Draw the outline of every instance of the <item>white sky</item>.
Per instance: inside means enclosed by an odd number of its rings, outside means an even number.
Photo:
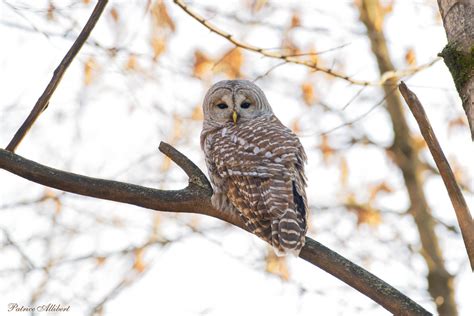
[[[159,168],[163,159],[157,150],[159,140],[170,140],[173,112],[189,117],[211,83],[188,77],[194,51],[197,47],[216,58],[231,47],[225,40],[211,33],[169,1],[165,1],[177,30],[156,67],[140,59],[151,80],[123,71],[126,53],[109,60],[103,51],[86,46],[69,69],[50,104],[18,149],[18,154],[49,166],[87,175],[169,188],[182,187],[186,179],[174,165],[165,182],[160,182]],[[204,234],[188,236],[164,249],[153,247],[144,256],[153,267],[139,280],[106,304],[105,315],[155,314],[160,315],[315,315],[389,315],[386,311],[333,277],[299,259],[289,259],[290,281],[286,282],[264,272],[265,243],[239,229],[230,228]],[[0,144],[6,145],[46,85],[55,67],[72,42],[56,36],[48,37],[13,27],[9,23],[60,33],[69,25],[68,18],[58,16],[56,23],[44,23],[44,15],[26,11],[23,18],[3,2],[0,6],[0,88]],[[411,218],[389,215],[376,230],[366,226],[356,229],[354,215],[336,208],[313,215],[313,229],[310,236],[364,267],[406,294],[429,310],[435,311],[426,291],[426,267],[420,255],[414,255],[408,266],[406,243],[417,244],[418,238]],[[324,113],[317,105],[311,108],[302,105],[299,86],[304,78],[313,82],[324,102],[334,108],[342,108],[359,89],[341,81],[327,81],[323,75],[310,75],[304,67],[285,65],[257,83],[264,89],[278,117],[287,125],[297,118],[302,123],[301,139],[308,152],[309,198],[313,205],[338,205],[343,195],[339,182],[339,164],[325,165],[316,147],[319,143],[318,134],[341,124],[339,116]],[[155,213],[132,206],[65,195],[61,222],[86,231],[70,243],[55,235],[52,251],[74,255],[118,249],[144,242]],[[294,40],[304,49],[324,50],[348,43],[343,49],[321,57],[324,63],[343,62],[343,72],[365,80],[378,80],[378,74],[364,31],[351,1],[313,2],[269,1],[274,5],[300,11],[303,25],[330,29],[329,33],[297,32]],[[474,151],[467,129],[456,129],[449,135],[446,130],[447,119],[461,115],[462,109],[450,76],[443,63],[439,62],[406,81],[423,102],[446,155],[462,168],[468,179],[474,176]],[[403,57],[407,48],[414,47],[418,64],[430,63],[446,42],[443,27],[434,22],[435,2],[398,0],[385,26],[395,67],[406,68]],[[78,299],[81,294],[91,293],[95,302],[117,281],[117,276],[134,261],[123,257],[98,270],[86,262],[75,271],[68,267],[58,269],[59,280],[52,280],[52,293],[60,293],[73,308],[67,315],[80,315],[85,312]],[[119,44],[132,52],[148,54],[148,17],[144,16],[143,1],[110,1],[109,7],[119,7],[122,26],[117,28],[107,13],[99,22],[91,37],[105,46]],[[396,189],[403,188],[402,178],[380,150],[355,146],[347,151],[350,174],[347,190],[354,190],[361,199],[369,194],[364,188],[384,180]],[[459,273],[455,285],[460,315],[472,315],[474,285],[460,238],[438,228],[450,273]],[[24,206],[0,211],[1,224],[18,240],[24,240],[32,234],[50,230],[48,218],[52,205],[46,204],[34,209]],[[240,25],[218,14],[211,21],[238,38],[261,47],[279,47],[280,38],[272,28]],[[40,196],[45,189],[0,170],[0,206]],[[27,304],[28,290],[41,281],[41,273],[34,272],[25,280],[0,274],[0,316],[10,301]],[[425,188],[434,214],[448,224],[456,224],[451,204],[440,179],[430,177]],[[379,107],[355,125],[379,143],[388,145],[392,136],[385,111]],[[174,144],[204,169],[198,138],[201,122],[184,121],[184,137]],[[171,238],[189,234],[180,222],[197,220],[202,228],[222,225],[216,220],[188,215],[176,217],[162,215],[162,234]],[[344,112],[348,119],[358,118],[381,99],[379,90],[369,89]],[[244,73],[252,80],[278,62],[245,52]],[[219,12],[246,16],[241,1],[210,2],[193,0],[192,6],[203,13],[202,6],[219,6]],[[409,205],[403,190],[376,200],[379,207],[401,212]],[[83,63],[92,55],[99,61],[100,73],[92,86],[83,86]],[[280,10],[270,16],[260,16],[268,23],[286,25],[292,10]],[[68,11],[82,26],[92,7],[78,4]],[[127,225],[117,228],[94,225],[94,215],[125,221]],[[1,268],[19,265],[12,251],[2,254]],[[40,264],[43,254],[42,248],[33,245],[26,250]],[[331,132],[337,146],[343,143],[346,129]],[[385,245],[376,238],[388,239],[398,232],[403,235]],[[13,5],[32,5],[26,1],[5,1]],[[137,159],[151,153],[150,158],[137,164]],[[408,115],[410,125],[417,131],[415,121]],[[73,273],[74,277],[66,283],[60,281]],[[44,9],[46,1],[38,1],[38,8]],[[468,203],[473,210],[473,197],[468,195]],[[54,294],[50,295],[46,302],[56,302]]]

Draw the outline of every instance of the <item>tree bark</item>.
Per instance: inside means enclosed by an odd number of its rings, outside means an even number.
[[[422,168],[414,142],[405,117],[401,100],[397,88],[397,78],[390,78],[383,87],[386,97],[386,106],[392,122],[394,134],[394,140],[391,149],[394,154],[396,162],[402,173],[411,204],[410,209],[418,230],[422,248],[421,252],[428,267],[428,290],[433,300],[436,304],[439,315],[453,316],[457,315],[457,307],[454,299],[453,276],[446,270],[442,253],[435,230],[435,224],[423,190],[423,182],[420,176]],[[381,76],[386,73],[395,71],[390,55],[383,30],[383,11],[378,0],[362,0],[359,6],[360,18],[366,27],[372,51],[376,58]]]
[[[474,0],[437,0],[447,37],[448,43],[440,54],[443,58],[452,75],[455,84],[463,105],[470,127],[472,140],[474,140]]]

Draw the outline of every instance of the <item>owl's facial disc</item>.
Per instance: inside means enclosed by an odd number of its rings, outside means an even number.
[[[249,81],[243,80],[225,80],[217,83],[211,87],[205,97],[203,108],[205,118],[209,119],[214,122],[224,125],[229,123],[238,124],[255,119],[263,115],[271,115],[272,111],[261,89]]]

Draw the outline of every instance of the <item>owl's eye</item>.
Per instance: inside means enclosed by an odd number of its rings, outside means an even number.
[[[241,104],[241,108],[246,109],[250,107],[251,105],[252,104],[248,102],[244,102]]]
[[[218,105],[217,103],[217,107],[220,109],[225,109],[229,107],[224,103],[219,103]]]

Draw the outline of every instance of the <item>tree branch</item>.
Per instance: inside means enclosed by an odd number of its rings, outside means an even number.
[[[41,113],[47,108],[50,99],[60,82],[65,72],[91,33],[102,13],[108,1],[109,0],[99,0],[86,24],[77,38],[63,59],[55,70],[53,76],[45,89],[28,116],[5,149],[9,151],[14,152],[17,147],[23,139]]]
[[[395,163],[400,170],[402,175],[410,205],[410,211],[417,229],[421,248],[420,252],[423,256],[428,271],[426,276],[427,288],[433,302],[438,302],[436,306],[438,315],[458,315],[453,284],[454,277],[447,270],[439,237],[436,231],[436,222],[434,218],[424,190],[424,182],[420,174],[422,170],[419,154],[419,148],[417,148],[404,111],[404,106],[397,89],[400,78],[392,78],[388,81],[392,84],[383,86],[386,99],[386,109],[391,121],[393,133],[393,142],[390,147],[390,151],[393,156]],[[362,0],[357,2],[361,21],[367,30],[367,36],[370,41],[372,53],[377,62],[380,75],[396,70],[392,60],[388,42],[383,27],[385,22],[383,0]]]
[[[415,94],[408,88],[404,82],[400,82],[399,89],[409,107],[419,126],[421,133],[427,144],[434,160],[438,168],[445,185],[454,208],[455,212],[461,231],[472,269],[474,272],[474,223],[466,202],[456,181],[450,166],[443,152],[421,103]]]
[[[189,183],[186,188],[179,190],[159,190],[132,184],[88,177],[51,168],[27,159],[0,148],[0,168],[8,171],[31,181],[50,187],[69,192],[92,197],[125,203],[159,211],[203,214],[217,218],[239,227],[245,229],[242,222],[237,214],[217,210],[212,207],[210,200],[212,189],[206,177],[197,166],[185,156],[171,146],[162,142],[158,148],[185,171],[189,178]],[[396,315],[432,315],[423,308],[397,290],[372,274],[326,247],[306,236],[306,243],[300,254],[301,258],[326,271],[372,299],[389,311]]]
[[[188,6],[181,0],[172,0],[177,5],[187,14],[199,22],[210,31],[224,38],[237,47],[260,54],[266,57],[282,60],[287,63],[291,63],[306,66],[315,71],[320,71],[337,78],[345,80],[352,84],[366,86],[392,85],[389,79],[402,77],[403,76],[412,75],[420,71],[430,67],[440,59],[436,58],[425,64],[416,67],[412,67],[399,71],[392,71],[385,73],[379,81],[373,82],[354,79],[344,74],[337,72],[332,69],[319,66],[313,62],[297,58],[303,56],[310,54],[283,54],[242,42],[237,39],[231,34],[220,29],[211,23]]]
[[[245,228],[238,214],[220,211],[213,208],[210,201],[212,189],[206,177],[192,161],[168,144],[161,143],[159,149],[184,170],[189,178],[189,186],[180,190],[159,190],[122,182],[94,178],[54,169],[24,158],[13,153],[16,148],[41,113],[47,106],[50,99],[66,70],[90,34],[105,7],[107,0],[99,0],[83,30],[55,71],[51,80],[29,115],[5,150],[0,149],[0,168],[32,181],[46,186],[81,195],[130,204],[150,209],[168,212],[180,212],[202,214],[218,218],[241,228]],[[362,268],[308,237],[306,237],[306,244],[300,253],[300,257],[328,272],[372,299],[396,315],[431,315],[426,310],[394,288]],[[319,67],[315,64],[295,58],[297,56],[287,56],[246,44],[234,39],[231,35],[218,29],[193,12],[180,0],[174,0],[183,10],[216,34],[224,37],[238,47],[259,53],[265,56],[307,66],[315,70],[327,73],[355,84],[369,85],[369,82],[357,81],[328,69]]]
[[[316,71],[320,71],[330,75],[347,81],[353,84],[362,85],[376,85],[370,82],[351,79],[349,76],[336,72],[331,69],[318,66],[316,63],[309,61],[302,60],[293,55],[287,55],[265,49],[239,41],[230,34],[220,29],[209,22],[208,21],[186,5],[182,0],[172,0],[177,5],[186,13],[199,22],[212,32],[226,39],[236,46],[249,51],[255,52],[267,57],[283,60],[287,62],[306,66]]]
[[[474,22],[474,1],[470,0],[437,0],[439,9],[447,37],[448,43],[439,55],[443,57],[444,61],[450,72],[461,100],[469,123],[472,141],[474,141]]]

